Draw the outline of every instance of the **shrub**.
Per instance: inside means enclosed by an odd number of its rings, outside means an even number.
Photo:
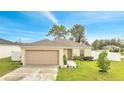
[[[65,55],[63,55],[64,66],[65,65],[67,65],[67,59]]]
[[[110,52],[119,52],[121,50],[117,49],[111,49]]]
[[[122,49],[119,51],[124,52],[124,48],[120,48]]]
[[[81,57],[79,56],[73,56],[73,60],[81,60]]]
[[[85,60],[86,62],[86,60],[90,61],[94,58],[93,57],[87,56],[88,57],[78,56],[73,56],[73,60],[78,60],[82,61]]]
[[[83,60],[88,61],[92,61],[93,59],[93,57],[89,56],[85,57],[83,57]]]
[[[24,64],[20,62],[20,65],[22,65]]]
[[[100,69],[99,71],[102,72],[107,72],[108,69],[110,69],[109,65],[110,67],[110,62],[107,58],[107,53],[108,52],[104,51],[103,52],[99,54],[99,58],[97,62],[98,66]]]

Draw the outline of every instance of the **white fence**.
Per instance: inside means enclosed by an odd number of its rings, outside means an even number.
[[[107,58],[110,60],[115,61],[121,61],[121,54],[119,53],[112,52],[108,52]],[[97,60],[99,55],[101,52],[96,51],[92,51],[91,56],[92,54],[93,60]]]
[[[93,58],[93,60],[97,60],[100,53],[101,52],[93,51],[92,50],[91,55]]]
[[[1,45],[0,43],[0,58],[10,57],[11,56],[11,52],[14,51],[21,51],[21,48],[17,45]]]
[[[108,52],[108,56],[107,56],[109,60],[117,61],[121,61],[121,54],[120,53]]]
[[[11,60],[14,61],[20,61],[21,59],[21,52],[17,51],[12,51],[11,54]]]

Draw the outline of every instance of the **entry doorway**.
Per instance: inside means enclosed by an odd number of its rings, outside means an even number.
[[[72,49],[68,49],[67,52],[68,60],[72,60]]]

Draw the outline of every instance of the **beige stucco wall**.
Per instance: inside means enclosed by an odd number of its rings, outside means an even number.
[[[63,55],[65,54],[67,57],[67,49],[63,48],[65,49],[61,48],[54,48],[46,47],[48,48],[44,47],[40,48],[42,47],[28,47],[26,48],[22,48],[22,55],[21,60],[23,63],[24,65],[25,63],[25,51],[28,50],[58,50],[59,52],[59,65],[62,66],[63,66]],[[72,51],[72,57],[75,56],[80,56],[80,49],[76,48],[73,48]],[[91,48],[85,48],[84,51],[84,56],[91,56]]]
[[[18,45],[0,45],[0,58],[3,58],[11,56],[11,52],[14,51],[19,51],[20,53],[21,49]]]
[[[36,47],[32,48],[21,48],[21,63],[22,61],[23,65],[26,65],[25,59],[26,55],[25,57],[26,51],[27,50],[58,50],[59,52],[59,65],[62,66],[63,66],[63,58],[64,50],[61,48],[45,48]]]
[[[67,51],[68,53],[67,49],[64,49],[63,51],[65,56],[68,58],[68,56]]]
[[[91,52],[92,52],[91,48],[85,48],[84,51],[84,55],[85,57],[90,56],[91,56]]]
[[[72,48],[72,57],[75,56],[80,56],[80,49],[78,49],[74,48],[73,50]]]
[[[23,48],[21,48],[21,61],[23,64],[23,65],[27,64],[25,62],[25,51],[27,51]]]
[[[63,49],[59,49],[59,65],[62,66],[63,66],[63,60],[64,50]]]

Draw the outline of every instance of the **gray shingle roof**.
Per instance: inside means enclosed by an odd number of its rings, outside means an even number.
[[[12,42],[11,41],[0,38],[0,44],[13,45],[17,44],[16,43]]]
[[[60,40],[56,40],[50,41],[52,40],[44,39],[46,40],[42,40],[28,44],[22,45],[25,46],[47,46],[60,47],[80,47],[80,48],[84,47],[88,47],[88,46],[80,44],[70,40],[66,40],[64,39]]]

